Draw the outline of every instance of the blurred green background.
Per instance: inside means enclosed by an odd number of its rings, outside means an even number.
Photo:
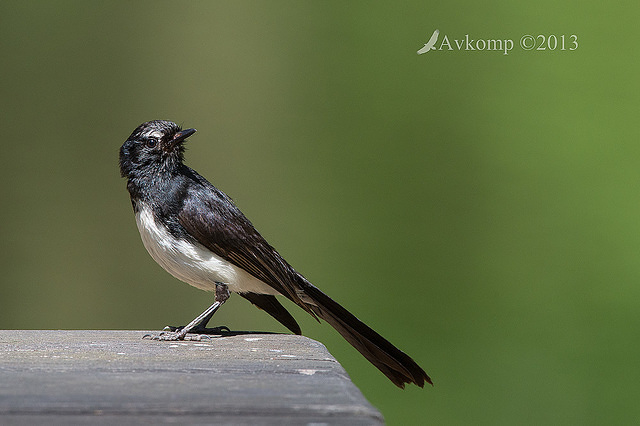
[[[2,120],[0,327],[7,329],[158,329],[167,324],[185,324],[210,304],[212,297],[175,280],[154,263],[142,246],[117,161],[118,148],[140,122],[167,118],[199,131],[188,143],[187,163],[233,197],[255,226],[300,272],[417,360],[434,379],[435,388],[398,390],[326,324],[320,325],[289,303],[305,334],[326,344],[390,425],[633,424],[639,418],[640,342],[640,189],[638,7],[634,2],[399,2],[164,2],[4,1],[0,5],[0,116]],[[512,52],[435,51],[416,55],[436,27],[451,39],[514,39]],[[285,331],[281,326],[237,296],[215,318],[234,329]],[[524,34],[578,35],[578,50],[525,51],[516,44]]]

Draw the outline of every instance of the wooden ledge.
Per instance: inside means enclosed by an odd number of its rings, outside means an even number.
[[[0,424],[132,424],[156,423],[189,424],[332,424],[359,425],[384,424],[381,414],[368,403],[341,366],[320,343],[302,336],[279,334],[241,334],[196,341],[174,342],[143,340],[144,331],[106,331],[0,330]]]

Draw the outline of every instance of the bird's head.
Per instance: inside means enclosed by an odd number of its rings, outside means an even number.
[[[122,177],[130,178],[142,175],[174,170],[182,164],[184,149],[183,142],[191,135],[196,132],[196,129],[187,129],[183,130],[176,124],[170,121],[160,120],[155,120],[144,123],[137,127],[120,148],[119,163]]]

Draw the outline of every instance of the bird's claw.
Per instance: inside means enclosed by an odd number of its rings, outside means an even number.
[[[190,333],[184,334],[177,332],[170,331],[168,332],[164,331],[157,334],[145,334],[142,338],[144,339],[162,341],[201,341],[204,339],[211,339],[211,337],[205,334],[194,334]]]
[[[173,326],[166,326],[162,331],[156,334],[146,334],[141,338],[145,339],[161,341],[178,341],[182,340],[191,341],[200,341],[204,339],[210,339],[212,335],[220,335],[232,332],[227,326],[220,326],[211,328],[201,327],[194,327],[186,333],[183,331],[184,326],[177,327]]]

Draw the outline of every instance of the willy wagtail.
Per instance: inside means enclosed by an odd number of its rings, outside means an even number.
[[[120,149],[119,163],[122,177],[126,177],[136,221],[144,246],[155,261],[174,277],[200,289],[215,292],[215,303],[184,328],[174,328],[175,332],[162,334],[160,340],[183,340],[187,333],[203,333],[213,330],[205,328],[213,314],[227,299],[232,291],[237,293],[272,316],[296,335],[302,333],[296,321],[274,296],[283,296],[299,306],[316,319],[323,319],[333,327],[368,360],[401,389],[407,382],[423,387],[425,382],[432,384],[431,379],[417,363],[313,285],[284,260],[276,250],[262,237],[229,197],[192,169],[183,164],[185,140],[194,133],[195,129],[182,129],[171,121],[155,120],[144,123],[135,129]]]

